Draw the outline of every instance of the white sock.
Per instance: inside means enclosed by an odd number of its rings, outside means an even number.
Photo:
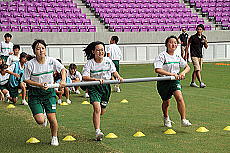
[[[102,131],[100,129],[96,129],[96,133],[98,133]]]

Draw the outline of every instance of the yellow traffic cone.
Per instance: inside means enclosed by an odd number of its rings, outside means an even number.
[[[122,99],[120,103],[128,103],[128,100],[124,99],[123,100]]]
[[[87,101],[84,101],[80,104],[91,104]]]
[[[16,106],[12,104],[10,104],[6,107],[9,109],[15,108]]]
[[[164,134],[176,134],[176,133],[173,129],[169,129],[165,131]]]
[[[62,140],[67,141],[75,141],[76,139],[74,137],[70,136],[67,136]]]
[[[146,136],[140,131],[137,132],[132,136],[137,137],[141,137]]]
[[[34,137],[32,137],[25,142],[27,143],[39,143],[40,141]]]
[[[115,133],[110,133],[106,136],[104,137],[109,138],[117,138],[119,137],[114,134]]]
[[[67,102],[62,102],[60,105],[64,106],[69,105]]]
[[[204,127],[200,127],[195,131],[198,132],[208,132],[209,130]]]
[[[223,130],[230,131],[230,126],[228,126],[223,129]]]

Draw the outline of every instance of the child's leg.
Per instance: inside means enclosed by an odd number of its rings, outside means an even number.
[[[26,87],[24,82],[22,82],[20,83],[20,87],[22,90],[22,100],[25,100],[26,98]]]
[[[170,100],[169,99],[167,100],[163,100],[162,105],[163,116],[166,118],[169,116],[168,113],[168,108],[170,104]]]
[[[99,102],[93,102],[92,104],[94,109],[93,116],[93,120],[94,128],[96,129],[100,129],[100,120],[101,110],[101,106]]]
[[[67,100],[68,98],[69,100],[70,93],[69,92],[69,88],[67,87],[64,88],[64,92]]]
[[[173,93],[175,98],[177,102],[177,107],[179,112],[181,116],[181,119],[185,119],[186,117],[186,110],[184,100],[182,94],[183,93],[179,90],[175,90],[177,91],[173,91],[175,92]]]
[[[51,134],[53,136],[57,136],[58,128],[58,123],[56,117],[56,113],[48,113],[47,116],[50,124]]]
[[[45,117],[44,113],[40,113],[35,115],[34,114],[34,118],[37,123],[37,124],[42,125],[44,124],[45,120],[46,117]]]

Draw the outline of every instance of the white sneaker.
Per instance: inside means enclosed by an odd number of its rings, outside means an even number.
[[[205,88],[206,86],[202,81],[200,84],[200,88]]]
[[[187,127],[193,125],[188,121],[190,120],[182,119],[181,121],[181,125]]]
[[[104,134],[100,131],[101,132],[96,132],[96,141],[102,141],[102,139],[104,136]]]
[[[195,82],[191,82],[190,85],[190,87],[194,87],[199,88],[199,87]]]
[[[54,146],[58,146],[59,145],[58,138],[55,136],[53,136],[51,140],[51,145]]]
[[[23,106],[24,105],[28,105],[28,104],[25,99],[23,100],[22,101]]]
[[[43,122],[42,126],[46,127],[48,123],[48,121],[46,113],[44,113],[44,124]]]
[[[120,92],[121,92],[119,87],[114,87],[114,91],[119,93]]]
[[[78,90],[75,91],[76,94],[80,94],[80,91]]]
[[[171,128],[172,127],[172,123],[174,123],[174,122],[170,120],[169,115],[168,117],[164,117],[164,126],[167,127]]]
[[[62,102],[62,100],[60,99],[58,99],[58,104],[61,104]]]
[[[85,98],[89,98],[89,94],[87,93],[85,93],[84,96]]]
[[[68,104],[71,104],[71,100],[68,99],[66,100]]]

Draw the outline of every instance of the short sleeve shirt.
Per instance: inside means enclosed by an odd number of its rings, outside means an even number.
[[[0,84],[1,86],[7,84],[8,80],[9,80],[10,74],[6,73],[7,74],[3,75],[0,73]]]
[[[47,56],[44,64],[39,64],[35,57],[34,59],[33,59],[27,62],[25,67],[25,71],[24,78],[25,80],[29,80],[40,83],[46,83],[50,84],[54,82],[53,72],[57,71],[60,73],[63,68],[64,70],[64,66],[58,61],[54,58],[53,57],[49,57]]]
[[[203,58],[202,49],[204,45],[205,44],[201,41],[205,38],[205,39],[207,38],[203,35],[202,34],[200,38],[197,34],[193,35],[192,35],[189,40],[189,43],[191,43],[190,47],[190,51],[191,57],[196,57]]]
[[[12,52],[13,52],[13,43],[11,42],[7,43],[3,41],[2,41],[0,45],[0,54],[5,56],[9,56],[9,53]]]
[[[75,74],[71,75],[73,74],[70,74],[69,69],[67,72],[67,76],[71,78],[71,80],[76,80],[74,79],[79,78],[80,81],[82,81],[82,76],[80,72],[76,71]]]
[[[186,33],[181,33],[179,36],[180,41],[183,42],[182,46],[186,46],[187,44],[188,38],[188,34]]]
[[[19,61],[19,57],[14,55],[10,55],[7,60],[6,64],[10,66],[13,62],[15,62]]]
[[[160,68],[166,71],[171,73],[178,74],[180,72],[180,68],[184,68],[185,67],[187,63],[181,56],[177,55],[173,54],[175,55],[170,55],[165,51],[163,52],[161,52],[156,58],[154,62],[154,65],[155,69],[158,68]],[[166,76],[164,75],[158,74],[160,75],[158,76]]]
[[[122,56],[121,50],[120,49],[118,45],[116,44],[110,44],[108,48],[107,53],[110,53],[110,59],[113,60],[121,60]]]
[[[102,62],[100,63],[96,63],[94,59],[88,60],[86,64],[85,64],[83,69],[82,76],[88,76],[94,78],[108,80],[112,79],[111,78],[111,73],[115,72],[116,70],[115,66],[111,59],[107,58],[109,57],[104,57]]]

